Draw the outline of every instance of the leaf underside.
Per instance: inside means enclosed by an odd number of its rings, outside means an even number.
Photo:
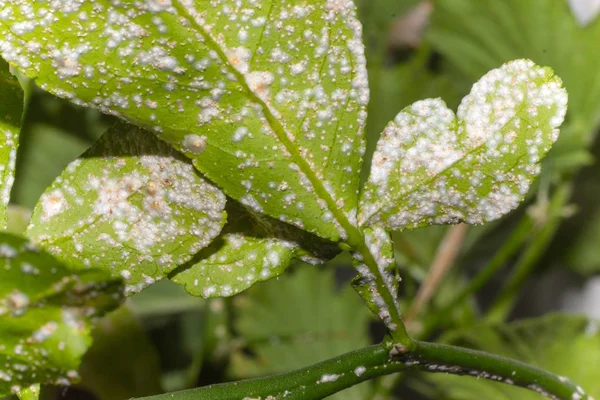
[[[172,281],[184,286],[187,292],[195,296],[206,297],[226,297],[235,295],[247,289],[256,283],[279,276],[289,267],[294,258],[313,264],[323,263],[337,255],[340,251],[338,246],[290,225],[262,215],[254,214],[235,201],[229,200],[227,208],[228,219],[225,227],[220,236],[211,243],[211,245],[197,254],[191,262],[174,271],[169,276]]]
[[[233,198],[254,209],[333,241],[345,238],[344,226],[355,225],[359,176],[364,145],[363,134],[369,93],[360,22],[356,19],[354,4],[349,0],[260,1],[244,2],[189,0],[131,2],[89,1],[34,3],[24,0],[4,1],[0,2],[0,47],[3,57],[37,82],[44,89],[82,105],[95,107],[147,127],[193,160],[195,166]],[[46,18],[38,18],[42,10]]]
[[[218,235],[225,221],[225,196],[216,188],[200,177],[189,161],[150,133],[123,123],[117,123],[83,156],[70,164],[63,173],[44,193],[34,211],[26,234],[70,267],[81,269],[92,267],[106,269],[115,277],[125,278],[127,293],[135,293],[165,276],[176,267],[188,261]]]

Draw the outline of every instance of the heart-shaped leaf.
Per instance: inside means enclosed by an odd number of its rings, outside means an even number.
[[[560,126],[566,113],[567,95],[560,80],[550,68],[539,67],[529,60],[517,60],[504,64],[501,68],[490,71],[473,86],[471,93],[462,100],[456,117],[440,99],[425,100],[417,102],[403,110],[385,129],[379,142],[373,161],[369,180],[362,195],[359,220],[362,225],[382,224],[389,229],[411,228],[435,224],[455,224],[461,222],[476,224],[497,219],[516,208],[527,192],[532,181],[540,171],[539,163],[558,137]]]
[[[152,129],[162,138],[194,160],[194,165],[229,195],[254,209],[334,241],[345,238],[349,228],[355,230],[359,174],[364,147],[363,134],[369,95],[361,26],[355,15],[355,7],[351,0],[256,1],[248,2],[177,0],[135,2],[116,2],[107,0],[39,3],[24,0],[0,3],[0,49],[3,57],[37,82],[44,89],[82,105],[96,107]]]
[[[194,258],[199,260],[174,271],[170,276],[171,280],[184,286],[187,292],[195,296],[208,297],[225,297],[237,294],[247,289],[256,283],[279,276],[289,267],[294,258],[313,264],[323,263],[338,254],[341,250],[334,243],[328,242],[295,227],[262,215],[249,212],[236,202],[230,201],[227,208],[228,221],[221,235],[207,248],[203,250]]]
[[[63,173],[44,193],[34,210],[27,234],[63,262],[75,268],[95,267],[109,270],[113,276],[125,278],[127,284],[127,293],[134,293],[162,278],[175,267],[188,261],[218,235],[225,221],[225,196],[216,188],[199,176],[189,161],[150,133],[120,122],[111,129],[81,158],[71,163]]]
[[[119,301],[118,286],[105,272],[91,270],[75,273],[64,267],[57,260],[24,239],[10,234],[0,233],[0,329],[0,396],[16,393],[22,389],[38,383],[68,384],[78,379],[77,371],[81,358],[91,343],[89,318],[116,307]]]
[[[7,207],[14,178],[17,148],[22,116],[24,107],[24,95],[18,80],[10,73],[8,64],[4,61],[0,59],[0,227],[6,228],[7,222]]]

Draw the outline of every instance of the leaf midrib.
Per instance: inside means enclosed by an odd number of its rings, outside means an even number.
[[[187,18],[190,22],[192,26],[203,38],[208,47],[217,52],[222,61],[236,77],[242,87],[252,101],[260,105],[269,124],[280,141],[291,155],[291,159],[300,169],[304,173],[311,183],[317,195],[326,202],[328,209],[334,216],[338,222],[347,233],[349,243],[360,234],[357,227],[352,224],[343,212],[336,206],[336,202],[325,188],[320,180],[307,162],[300,155],[297,147],[289,138],[288,133],[284,127],[274,115],[269,106],[248,87],[244,74],[239,71],[231,65],[228,58],[224,53],[222,48],[204,28],[198,23],[194,17],[181,2],[180,0],[174,0],[173,5],[179,14]]]

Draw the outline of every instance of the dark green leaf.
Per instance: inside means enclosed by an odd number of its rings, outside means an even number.
[[[118,287],[104,272],[91,270],[77,274],[67,269],[51,256],[24,239],[10,234],[0,233],[0,262],[4,263],[0,271],[0,397],[37,383],[67,384],[78,379],[77,371],[81,358],[91,343],[89,318],[115,307],[119,300]]]

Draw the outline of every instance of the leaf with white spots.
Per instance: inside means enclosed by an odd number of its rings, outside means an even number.
[[[24,106],[24,95],[18,80],[13,76],[9,70],[9,65],[4,61],[0,59],[0,227],[6,228],[7,222],[7,208],[11,190],[14,180],[17,146]]]
[[[276,277],[285,272],[295,258],[312,264],[323,263],[338,254],[340,250],[338,246],[299,229],[260,214],[254,214],[245,210],[237,203],[230,201],[227,208],[228,221],[219,237],[208,247],[195,256],[192,262],[170,273],[170,279],[176,283],[183,285],[188,293],[205,298],[233,296],[247,289],[256,283]]]
[[[66,268],[53,257],[22,238],[11,234],[0,233],[0,323],[0,397],[20,391],[38,383],[68,384],[78,379],[77,371],[81,358],[91,343],[89,319],[116,307],[120,301],[119,284],[102,271],[92,270],[76,273]]]
[[[34,241],[71,267],[83,269],[91,267],[106,269],[115,277],[123,277],[127,283],[126,290],[128,294],[137,292],[165,276],[176,267],[187,262],[199,251],[208,245],[220,232],[225,220],[225,196],[200,176],[188,160],[148,132],[119,122],[112,128],[84,155],[70,164],[63,173],[44,193],[35,207],[27,233]]]
[[[128,1],[90,0],[35,2],[27,0],[1,0],[0,5],[0,50],[3,57],[37,82],[44,89],[82,105],[95,107],[151,129],[194,161],[194,165],[229,196],[256,210],[333,241],[345,239],[349,228],[355,231],[359,178],[364,148],[363,134],[369,93],[361,26],[352,0],[303,0],[299,1],[249,0],[148,0]]]
[[[540,171],[540,162],[556,140],[567,109],[567,94],[560,80],[550,68],[540,67],[527,60],[515,60],[491,71],[479,80],[459,106],[457,116],[439,99],[419,101],[403,110],[385,129],[379,141],[372,165],[369,179],[362,194],[359,220],[362,225],[382,225],[391,229],[411,228],[435,224],[455,224],[461,222],[477,224],[497,219],[516,208]]]

